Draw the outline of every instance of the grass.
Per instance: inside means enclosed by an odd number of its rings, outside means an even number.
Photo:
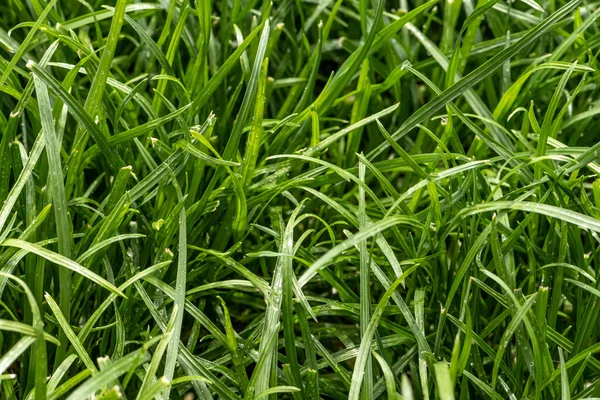
[[[600,399],[600,246],[600,64],[600,3],[580,0],[527,0],[506,3],[495,0],[399,0],[257,1],[3,0],[0,7],[0,399],[294,399],[459,399]]]

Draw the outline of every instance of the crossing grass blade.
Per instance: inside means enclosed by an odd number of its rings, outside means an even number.
[[[3,66],[3,71],[0,77],[0,88],[3,88],[10,75],[17,64],[25,54],[27,48],[41,26],[45,21],[48,15],[52,10],[56,3],[56,0],[51,0],[46,6],[32,27],[27,36],[17,50],[13,49],[14,54],[9,63],[5,66]]]
[[[598,57],[597,6],[577,0],[520,1],[507,4],[495,0],[367,1],[112,1],[12,0],[0,2],[0,396],[9,399],[294,399],[581,399],[598,397],[600,385],[600,331],[596,329],[600,316],[600,167]]]
[[[83,276],[113,293],[124,297],[124,294],[112,284],[105,279],[75,262],[61,255],[46,249],[38,245],[27,242],[17,239],[8,239],[0,244],[1,246],[18,248],[37,255],[62,267],[66,268]]]
[[[72,400],[91,397],[108,382],[123,375],[132,370],[147,359],[147,355],[143,348],[131,353],[117,361],[113,362],[110,367],[103,370],[94,377],[87,380],[74,391],[67,399]]]
[[[85,349],[68,323],[58,305],[50,295],[46,293],[45,298],[59,324],[62,329],[81,360],[84,364],[91,372],[93,374],[97,373],[98,371]]]
[[[392,139],[397,140],[408,133],[427,118],[432,116],[436,112],[445,105],[484,79],[502,64],[503,62],[512,57],[537,40],[542,35],[549,30],[554,28],[557,24],[579,5],[579,0],[572,0],[540,23],[535,27],[527,32],[525,36],[512,45],[491,58],[475,70],[465,76],[458,82],[444,91],[437,97],[421,108],[402,124],[402,126],[392,134]],[[371,159],[380,154],[388,146],[386,142],[381,144],[366,156]]]
[[[375,309],[362,339],[357,358],[357,368],[355,368],[352,377],[352,383],[350,388],[349,397],[351,399],[358,399],[362,383],[364,372],[364,367],[367,362],[367,358],[371,350],[371,342],[376,330],[385,307],[391,296],[395,290],[406,277],[410,275],[419,266],[415,266],[409,269],[390,286],[386,291],[384,295],[380,300]]]
[[[25,293],[31,309],[33,324],[32,328],[35,339],[33,346],[34,354],[37,361],[33,367],[34,377],[34,392],[37,399],[46,399],[47,384],[46,381],[48,367],[47,364],[46,332],[44,330],[44,324],[42,319],[42,315],[32,292],[24,281],[17,277],[9,274],[1,273],[6,277],[16,282]],[[24,327],[28,326],[23,324]]]

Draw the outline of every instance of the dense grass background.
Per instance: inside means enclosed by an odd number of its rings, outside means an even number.
[[[600,397],[600,278],[600,134],[599,3],[579,0],[431,0],[274,0],[192,0],[1,0],[0,5],[0,398],[5,399],[296,399],[579,399]]]

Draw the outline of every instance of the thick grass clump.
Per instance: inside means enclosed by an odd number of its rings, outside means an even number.
[[[0,399],[164,399],[424,399],[591,399],[600,397],[600,124],[599,3],[580,0],[428,0],[277,0],[272,2],[252,0],[0,0]]]

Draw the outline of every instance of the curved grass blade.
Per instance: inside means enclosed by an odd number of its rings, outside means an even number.
[[[105,279],[75,262],[61,255],[46,249],[38,245],[17,239],[8,239],[3,242],[0,245],[1,246],[18,248],[37,255],[44,258],[49,261],[79,274],[87,278],[93,282],[103,287],[113,293],[120,296],[125,297],[123,293],[112,284]]]
[[[392,139],[397,140],[404,136],[421,123],[432,116],[447,104],[484,79],[497,69],[502,66],[504,62],[512,57],[534,42],[547,32],[552,29],[564,18],[568,15],[580,4],[581,0],[572,0],[559,9],[530,30],[520,39],[509,47],[492,57],[472,72],[466,75],[459,81],[444,91],[424,106],[420,108],[406,120],[398,130],[392,134]],[[386,141],[368,154],[367,158],[371,160],[384,151],[389,145]]]

